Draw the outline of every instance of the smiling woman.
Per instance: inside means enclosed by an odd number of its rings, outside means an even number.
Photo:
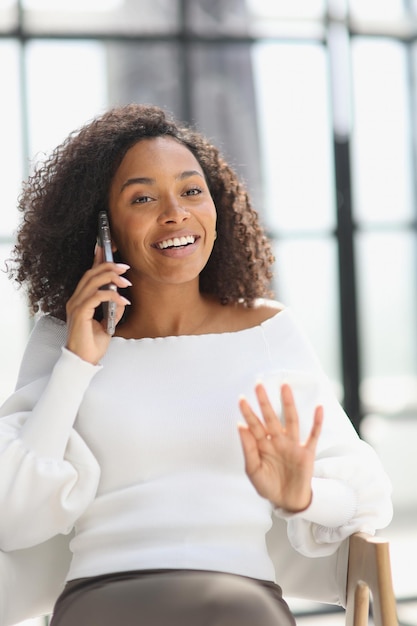
[[[64,590],[55,602],[51,626],[136,626],[138,614],[147,626],[185,626],[227,624],[246,626],[294,626],[294,620],[281,592],[265,537],[275,520],[287,521],[290,544],[307,557],[332,555],[353,531],[383,527],[391,519],[390,485],[373,450],[358,437],[291,314],[279,303],[268,299],[272,260],[271,248],[243,185],[213,145],[197,132],[177,123],[158,107],[133,105],[113,109],[71,135],[27,181],[19,205],[24,214],[14,253],[14,277],[27,288],[32,311],[42,311],[26,350],[16,391],[0,410],[0,507],[0,549],[25,555],[24,549],[73,531]],[[104,260],[102,245],[95,246],[98,214],[108,212],[114,261]],[[114,302],[115,335],[108,334],[101,305]],[[275,381],[267,392],[265,380]]]
[[[197,133],[176,123],[156,107],[129,106],[114,109],[68,138],[32,176],[20,201],[20,209],[25,213],[25,221],[19,233],[15,252],[17,281],[26,284],[32,309],[51,313],[64,321],[66,317],[66,304],[83,274],[93,263],[97,216],[100,210],[109,209],[113,234],[118,238],[117,225],[112,218],[114,198],[119,194],[118,204],[122,201],[135,207],[129,216],[144,215],[144,204],[156,205],[152,195],[157,190],[156,161],[166,154],[165,161],[182,157],[185,163],[183,172],[176,165],[174,174],[176,189],[182,189],[182,204],[193,205],[203,197],[205,204],[216,207],[218,238],[208,262],[199,279],[201,292],[216,295],[222,303],[242,301],[250,305],[256,298],[268,295],[273,258],[270,247],[244,188],[216,148]],[[153,170],[146,169],[144,157],[155,159]],[[169,239],[176,227],[166,226]],[[118,253],[116,260],[129,262]],[[242,269],[238,275],[235,270],[238,265]],[[166,148],[158,149],[162,141]],[[164,189],[165,206],[167,193]]]

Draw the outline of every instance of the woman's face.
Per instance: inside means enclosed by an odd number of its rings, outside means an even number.
[[[139,281],[175,284],[196,280],[209,259],[215,239],[216,210],[200,165],[192,153],[183,145],[169,136],[141,140],[128,150],[113,178],[109,194],[109,203],[113,243],[118,250],[123,261],[131,266],[130,278],[136,277]]]

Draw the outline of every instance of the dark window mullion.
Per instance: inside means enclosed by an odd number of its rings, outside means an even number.
[[[336,234],[338,254],[339,278],[339,300],[342,378],[344,393],[344,407],[355,428],[359,432],[361,413],[360,396],[359,392],[360,372],[357,302],[357,287],[355,269],[354,228],[352,200],[351,157],[351,134],[352,116],[350,110],[350,94],[352,93],[350,37],[347,24],[341,21],[328,22],[328,49],[330,68],[331,91],[333,100],[332,114],[333,118],[333,141],[336,201]]]
[[[335,136],[334,143],[335,173],[337,197],[337,232],[339,271],[339,293],[341,333],[342,371],[344,394],[344,407],[355,428],[359,432],[361,417],[361,411],[359,391],[360,376],[359,361],[359,351],[357,309],[357,288],[355,272],[354,237],[354,227],[352,215],[352,201],[350,155],[350,143],[348,139],[342,140]]]

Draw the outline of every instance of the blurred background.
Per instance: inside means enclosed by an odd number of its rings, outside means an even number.
[[[377,449],[393,482],[395,511],[394,523],[383,534],[391,539],[393,575],[402,624],[417,624],[417,262],[417,188],[416,184],[417,134],[417,0],[0,0],[0,192],[0,403],[12,392],[31,324],[23,294],[14,287],[4,271],[19,219],[15,204],[22,183],[33,167],[72,131],[112,105],[138,102],[158,104],[174,113],[177,118],[194,124],[217,145],[244,179],[276,250],[274,287],[277,298],[290,306],[304,327],[357,431]],[[294,603],[299,616],[321,612],[325,607]]]

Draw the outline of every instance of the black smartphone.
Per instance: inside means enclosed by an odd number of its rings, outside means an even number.
[[[113,257],[111,243],[111,237],[108,217],[106,211],[100,211],[98,218],[98,232],[97,243],[103,250],[103,257],[105,262],[113,262]],[[115,331],[116,302],[111,301],[102,303],[103,313],[103,317],[106,321],[106,330],[109,335],[113,335]],[[103,286],[102,289],[108,289],[117,291],[116,285],[110,283]]]

